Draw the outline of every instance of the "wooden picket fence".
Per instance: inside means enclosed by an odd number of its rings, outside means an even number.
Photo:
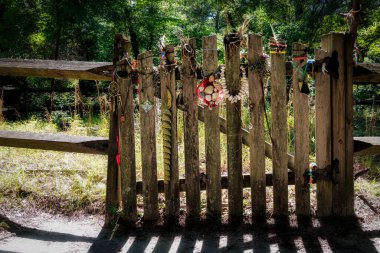
[[[177,127],[178,106],[177,102],[174,51],[174,45],[167,45],[164,50],[165,58],[159,67],[164,166],[164,178],[163,183],[157,179],[156,129],[155,90],[153,56],[151,51],[138,55],[142,177],[142,187],[136,181],[134,104],[133,100],[134,86],[131,76],[130,41],[122,35],[116,35],[114,65],[116,69],[115,81],[111,85],[110,125],[106,203],[107,211],[106,221],[110,223],[116,219],[116,210],[121,208],[121,218],[129,223],[137,220],[137,191],[141,191],[144,203],[144,221],[155,220],[159,217],[158,193],[165,192],[165,216],[169,219],[178,216],[180,211],[180,191],[186,191],[186,213],[188,217],[198,217],[201,210],[201,190],[207,190],[207,214],[216,218],[222,213],[221,188],[228,188],[228,212],[231,219],[243,216],[243,188],[251,188],[252,210],[254,216],[261,216],[266,213],[266,187],[273,184],[273,215],[288,216],[288,184],[295,183],[296,214],[307,216],[311,214],[310,194],[307,188],[309,161],[309,108],[308,95],[302,91],[302,85],[306,80],[302,70],[307,60],[294,59],[293,68],[294,141],[295,145],[294,157],[288,154],[287,131],[286,66],[286,55],[281,52],[272,52],[270,56],[271,74],[271,144],[264,142],[264,103],[263,76],[251,66],[263,56],[263,44],[261,35],[251,34],[248,39],[248,64],[247,70],[251,130],[242,129],[241,110],[242,106],[240,100],[235,103],[226,100],[226,119],[220,118],[218,106],[210,110],[198,107],[198,99],[195,92],[197,84],[195,39],[191,39],[182,46],[181,80],[183,89],[184,137],[185,157],[185,179],[179,179]],[[315,51],[316,60],[313,67],[316,97],[316,124],[317,190],[318,216],[336,215],[341,216],[353,215],[353,187],[352,84],[352,50],[349,35],[341,33],[330,33],[322,37],[321,49]],[[225,41],[225,80],[230,94],[237,94],[241,88],[240,40],[236,40],[236,34],[229,34]],[[202,68],[204,75],[212,74],[218,68],[217,45],[216,36],[203,37]],[[204,120],[205,137],[206,175],[202,178],[199,171],[199,150],[198,119]],[[227,134],[227,177],[222,177],[220,169],[221,161],[220,130]],[[242,164],[242,144],[250,146],[250,175],[243,175]],[[272,158],[273,175],[265,175],[265,156]],[[292,47],[294,56],[305,50],[305,46],[295,42]]]

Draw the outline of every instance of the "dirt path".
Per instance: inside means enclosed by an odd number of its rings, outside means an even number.
[[[248,225],[243,225],[235,227],[217,226],[203,223],[193,230],[180,227],[128,230],[119,228],[110,241],[112,231],[102,228],[103,221],[102,217],[94,216],[66,217],[42,213],[27,213],[14,210],[10,211],[0,210],[0,227],[4,227],[4,221],[9,227],[5,230],[0,228],[0,252],[96,252],[234,252],[356,252],[380,252],[380,217],[366,207],[357,199],[357,213],[360,218],[352,220],[339,220],[335,219],[323,220],[313,219],[300,226],[293,215],[288,221],[282,221],[271,219],[262,224]]]

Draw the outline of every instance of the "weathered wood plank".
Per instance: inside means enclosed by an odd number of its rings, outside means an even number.
[[[174,45],[168,45],[165,49],[165,53],[166,59],[162,59],[160,69],[161,90],[162,108],[161,107],[162,115],[163,150],[164,154],[164,171],[165,193],[165,213],[168,220],[170,220],[179,214],[179,180],[178,157],[177,123],[176,86],[175,75],[174,52]]]
[[[242,169],[242,148],[241,125],[241,101],[239,100],[233,103],[227,99],[226,106],[227,114],[227,164],[229,185],[228,190],[228,197],[229,215],[232,220],[243,215],[243,210]],[[240,91],[241,87],[240,76],[240,41],[237,42],[225,44],[225,53],[226,63],[225,74],[226,84],[230,94],[233,95],[237,95]],[[237,34],[230,34],[226,36],[226,41],[232,40]]]
[[[265,113],[264,102],[263,77],[256,71],[249,67],[248,71],[250,111],[250,121],[252,128],[250,131],[250,164],[251,186],[252,211],[255,216],[264,216],[266,212],[266,192],[265,161],[265,151],[264,128],[264,117]],[[248,60],[250,66],[263,60],[262,56],[263,52],[262,53],[263,44],[261,35],[253,34],[249,35],[248,56]]]
[[[196,70],[196,42],[193,37],[189,42],[182,45],[182,59],[181,80],[183,88],[184,112],[183,111],[184,127],[184,137],[185,159],[186,192],[187,217],[199,217],[200,209],[200,190],[198,182],[199,174],[199,150],[198,127],[197,97],[195,93],[197,82],[195,68]]]
[[[132,81],[130,75],[132,69],[130,64],[123,64],[128,59],[122,59],[123,62],[117,62],[117,71],[122,71],[128,73],[128,77],[121,78],[116,75],[116,81],[118,84],[120,94],[118,104],[118,118],[120,147],[120,157],[121,181],[122,203],[122,209],[123,207],[122,216],[123,220],[127,222],[135,222],[137,218],[137,210],[136,181],[136,172],[134,126],[134,110],[133,87]],[[119,42],[123,50],[121,55],[125,55],[130,56],[131,44],[130,40],[122,35],[120,35]]]
[[[249,174],[244,174],[243,177],[243,188],[250,188],[251,182],[251,178]],[[221,188],[222,189],[228,189],[228,177],[226,176],[221,176],[220,182]],[[270,187],[273,186],[273,175],[271,174],[267,174],[265,175],[266,187]],[[184,178],[180,178],[179,181],[179,191],[181,192],[185,192],[186,190],[186,179]],[[157,189],[158,187],[158,193],[164,193],[165,191],[165,185],[164,180],[158,180]],[[202,176],[199,180],[200,188],[202,191],[207,189],[207,183],[206,181]],[[138,194],[142,194],[143,188],[143,184],[145,184],[141,181],[136,182],[136,190]],[[293,172],[288,172],[288,179],[289,185],[294,185],[295,181],[295,177]]]
[[[309,166],[309,105],[308,101],[309,99],[308,94],[303,93],[302,86],[307,86],[307,76],[305,67],[307,67],[307,57],[306,59],[294,61],[293,74],[293,96],[294,118],[294,129],[295,157],[295,183],[296,205],[296,215],[310,215],[310,195],[307,188],[305,190],[305,182],[304,174]],[[293,59],[298,59],[295,57],[299,56],[299,52],[305,50],[306,46],[300,43],[293,43]]]
[[[274,181],[273,194],[274,215],[279,215],[283,216],[288,215],[288,199],[287,154],[287,115],[286,90],[285,55],[280,53],[272,53],[270,57],[271,59],[271,101],[272,123],[272,149],[273,177]]]
[[[143,189],[144,213],[144,220],[149,221],[158,219],[159,215],[158,206],[157,179],[157,169],[156,146],[155,121],[155,110],[154,99],[155,89],[153,81],[153,59],[151,51],[138,55],[138,65],[140,69],[140,94],[139,92],[140,110],[141,147],[142,173],[142,178],[144,182]]]
[[[10,131],[2,130],[0,133],[0,146],[14,147],[36,149],[70,152],[93,154],[97,154],[106,155],[108,152],[108,142],[107,138],[97,137],[93,137],[73,136],[57,134],[47,134],[26,132]]]
[[[204,111],[205,146],[206,160],[206,171],[207,179],[206,183],[207,187],[207,214],[213,216],[219,216],[221,213],[221,174],[220,167],[221,163],[220,142],[219,119],[219,107],[216,107],[211,110],[206,108]],[[217,35],[212,35],[214,36],[203,37],[203,43],[202,48],[204,49],[202,58],[203,60],[203,71],[206,76],[215,72],[218,67],[217,42]]]
[[[376,137],[373,136],[369,137],[354,137],[354,154],[358,156],[363,155],[365,155],[380,154],[380,137]]]
[[[353,158],[354,152],[353,127],[353,111],[354,107],[353,98],[353,70],[354,62],[353,58],[352,53],[354,49],[354,43],[353,38],[351,32],[350,34],[346,33],[344,42],[345,44],[345,76],[345,119],[345,141],[346,145],[345,147],[346,164],[345,187],[344,185],[345,193],[345,200],[344,207],[345,205],[344,216],[351,216],[355,215],[354,206],[354,177]],[[360,7],[356,8],[359,9]]]
[[[353,83],[357,84],[366,83],[380,83],[380,64],[378,63],[359,63],[353,67]]]
[[[323,168],[331,164],[331,91],[330,76],[321,72],[315,74],[315,85],[316,103],[315,107],[316,115],[316,124],[315,128],[316,134],[316,161],[319,167]],[[317,206],[318,216],[323,217],[330,216],[332,211],[332,181],[321,181],[317,183]],[[329,37],[323,37],[321,42],[322,50],[316,50],[315,53],[316,60],[322,59],[328,55],[329,45]]]
[[[332,214],[335,215],[340,216],[344,215],[346,189],[345,191],[346,166],[346,130],[346,91],[345,87],[346,83],[345,64],[345,54],[344,33],[331,33],[324,36],[330,36],[331,49],[330,53],[336,51],[339,64],[338,71],[339,78],[331,78],[331,82],[332,88],[331,92],[332,114],[332,160],[339,159],[339,172],[337,181],[337,184],[333,184]]]
[[[116,106],[117,106],[115,97],[110,97],[110,119],[109,140],[113,140],[108,144],[107,178],[106,187],[106,207],[105,222],[105,226],[111,226],[117,220],[116,215],[119,208],[119,180],[120,176],[118,170],[118,166],[116,161],[116,157],[118,152],[117,140],[118,130],[117,110]],[[103,140],[107,142],[108,140]],[[59,146],[58,144],[54,146]]]
[[[86,80],[98,80],[111,81],[113,70],[113,66],[111,62],[99,62],[65,61],[43,60],[7,59],[0,59],[0,75],[21,76],[31,76],[49,78],[79,79]]]

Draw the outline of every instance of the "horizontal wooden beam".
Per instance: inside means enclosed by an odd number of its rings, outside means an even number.
[[[72,152],[80,153],[95,154],[106,155],[108,151],[108,141],[106,138],[96,137],[92,137],[72,136],[60,134],[47,134],[26,132],[10,131],[0,131],[0,146],[23,148],[37,149],[57,151]]]
[[[244,174],[243,177],[243,188],[249,188],[251,187],[250,182],[250,175],[248,174]],[[206,176],[202,174],[199,180],[200,182],[200,189],[202,190],[206,190]],[[186,191],[186,187],[185,180],[187,179],[181,178],[179,181],[179,186],[180,192],[184,192]],[[223,176],[222,175],[221,180],[222,189],[228,189],[228,178],[227,176]],[[290,185],[294,185],[295,179],[294,173],[290,171],[288,173],[288,184]],[[266,186],[273,186],[273,175],[271,174],[266,174]],[[160,193],[164,193],[164,181],[162,180],[158,180],[158,192]],[[142,194],[142,190],[143,182],[139,180],[136,184],[137,192],[138,194]]]
[[[354,78],[353,80],[354,84],[369,83],[379,83],[380,85],[380,64],[378,63],[358,63],[353,69],[353,74]]]
[[[359,156],[365,155],[380,154],[380,137],[354,137],[354,155]]]
[[[77,79],[86,80],[98,80],[111,81],[113,70],[113,66],[111,62],[95,62],[73,61],[36,60],[9,59],[0,59],[0,75],[15,76],[29,76],[49,78]]]
[[[0,75],[19,76],[32,76],[50,78],[78,79],[85,80],[99,80],[110,81],[112,77],[113,67],[112,62],[98,62],[76,61],[69,61],[39,60],[31,59],[27,60],[23,59],[4,59],[0,59]],[[380,64],[376,63],[358,63],[353,69],[353,82],[357,84],[370,83],[380,83]],[[292,62],[286,62],[287,76],[292,76]],[[200,67],[197,69],[198,79],[202,78],[202,72]],[[309,64],[308,72],[311,72],[312,68],[312,64]],[[179,80],[179,70],[176,76]]]

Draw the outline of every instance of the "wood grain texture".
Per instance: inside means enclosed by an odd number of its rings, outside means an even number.
[[[293,96],[294,118],[294,129],[295,159],[295,183],[296,205],[296,215],[310,215],[310,194],[305,186],[304,172],[308,169],[309,165],[309,98],[307,94],[301,92],[299,82],[303,83],[307,82],[307,76],[302,77],[302,73],[307,63],[307,59],[302,61],[296,61],[292,63],[294,64],[293,71]],[[306,49],[306,46],[300,43],[293,43],[293,57],[299,55],[298,52]]]
[[[354,151],[356,156],[367,155],[376,154],[380,154],[380,137],[370,136],[372,137],[367,136],[369,137],[354,137]]]
[[[322,168],[331,164],[331,92],[330,75],[321,72],[315,73],[315,89],[316,103],[315,107],[316,115],[316,124],[315,129],[316,133],[316,161],[318,166]],[[332,212],[332,181],[319,181],[317,184],[317,212],[318,216],[323,217],[330,216]],[[324,58],[328,55],[327,50],[329,50],[328,45],[329,37],[323,37],[322,40],[322,49],[317,49],[315,52],[316,61]]]
[[[0,146],[16,147],[23,148],[37,149],[57,151],[70,152],[93,154],[99,154],[104,155],[108,153],[108,142],[107,138],[86,136],[72,136],[60,134],[47,134],[27,132],[12,131],[0,130]]]
[[[119,136],[120,142],[120,157],[121,183],[122,205],[122,217],[125,222],[135,222],[137,218],[136,181],[136,166],[135,155],[134,110],[133,87],[130,75],[125,78],[120,78],[116,77],[116,81],[118,85],[120,94],[119,100],[118,113]],[[131,44],[129,39],[124,38],[121,40],[122,50],[124,51],[123,55],[130,55]],[[117,71],[126,71],[126,73],[131,73],[131,66],[123,63],[127,60],[122,58],[122,62],[116,62],[117,67]]]
[[[138,64],[140,71],[139,77],[140,77],[140,90],[139,95],[140,107],[140,118],[141,140],[141,154],[142,168],[143,190],[144,212],[144,220],[149,221],[155,220],[159,218],[157,183],[157,169],[156,146],[155,121],[155,110],[154,101],[155,88],[153,82],[153,59],[151,51],[138,55]],[[151,108],[143,106],[150,104],[151,102]]]
[[[164,125],[164,118],[165,114],[168,118],[170,127],[169,131],[170,147],[166,147],[170,149],[169,175],[166,175],[168,171],[164,171],[165,181],[165,214],[167,219],[170,220],[179,214],[179,181],[178,158],[177,120],[176,88],[174,59],[174,45],[167,45],[165,51],[168,62],[162,62],[160,68],[161,94],[162,108],[161,108],[163,123]],[[165,152],[165,145],[163,148]]]
[[[243,179],[242,174],[242,146],[241,123],[241,102],[231,103],[228,99],[226,103],[227,127],[227,160],[228,178],[229,182],[228,187],[228,199],[229,215],[232,220],[243,215],[243,198],[242,183]],[[241,89],[240,74],[240,41],[239,43],[227,44],[225,46],[225,57],[226,61],[225,76],[227,88],[229,89],[231,95],[237,95]]]
[[[331,78],[331,82],[332,88],[331,92],[332,116],[332,160],[339,159],[339,171],[337,183],[333,184],[332,215],[343,216],[345,212],[346,192],[345,188],[346,168],[346,95],[346,91],[345,84],[346,86],[345,59],[345,54],[344,33],[331,33],[325,36],[330,36],[331,49],[329,53],[337,52],[339,65],[338,70],[339,79]]]
[[[110,81],[112,77],[113,66],[111,62],[92,62],[70,61],[39,60],[9,59],[0,59],[0,75],[21,76],[30,76],[50,78],[78,79],[87,80],[99,80]]]
[[[351,35],[346,33],[344,41],[345,45],[345,65],[346,69],[345,72],[346,76],[345,85],[346,94],[345,95],[345,129],[346,141],[345,139],[346,147],[346,161],[345,190],[345,204],[344,216],[351,216],[355,215],[354,206],[354,175],[353,158],[354,154],[353,121],[353,111],[354,107],[353,96],[353,66],[355,65],[352,54],[354,47],[353,48],[354,43],[353,39]],[[356,28],[355,31],[356,34]]]
[[[198,114],[197,105],[198,99],[195,93],[197,83],[196,72],[196,46],[195,39],[191,38],[188,43],[182,45],[182,57],[181,80],[183,88],[183,92],[184,110],[183,114],[184,124],[184,137],[185,159],[186,192],[186,196],[187,216],[191,217],[195,217],[199,216],[200,210],[200,191],[198,179],[199,179],[199,148],[198,125]],[[191,47],[190,53],[186,47],[186,45]]]
[[[221,215],[221,174],[220,167],[221,163],[220,142],[219,119],[219,107],[216,107],[211,110],[205,108],[204,113],[205,144],[206,162],[207,188],[207,211],[208,215],[217,216]],[[205,49],[202,56],[203,62],[203,70],[206,76],[215,72],[218,67],[217,42],[217,35],[212,35],[214,36],[203,37],[203,43],[202,48]]]
[[[248,72],[250,111],[250,122],[253,128],[249,131],[250,137],[250,164],[251,186],[251,193],[252,211],[255,216],[264,216],[266,212],[266,187],[265,164],[265,151],[264,128],[264,119],[265,113],[264,102],[263,77],[256,71],[251,68],[248,68]],[[253,34],[249,35],[248,54],[248,60],[250,65],[259,62],[262,58],[263,51],[262,53],[263,44],[261,35]]]
[[[272,153],[273,175],[274,184],[273,187],[273,205],[274,207],[273,214],[283,216],[288,215],[288,182],[287,171],[288,173],[287,165],[288,161],[287,152],[287,136],[288,132],[287,127],[287,112],[286,95],[285,54],[271,54],[271,101],[272,123]]]
[[[113,223],[117,221],[116,212],[119,208],[119,204],[118,177],[119,179],[118,171],[118,167],[116,161],[116,157],[118,150],[116,140],[118,133],[118,128],[117,121],[118,123],[116,108],[115,109],[116,103],[115,97],[111,97],[110,102],[110,117],[109,122],[110,126],[109,133],[109,140],[112,140],[108,144],[108,153],[107,170],[106,193],[106,201],[105,226],[108,227],[112,226]],[[59,146],[58,144],[54,146]]]

